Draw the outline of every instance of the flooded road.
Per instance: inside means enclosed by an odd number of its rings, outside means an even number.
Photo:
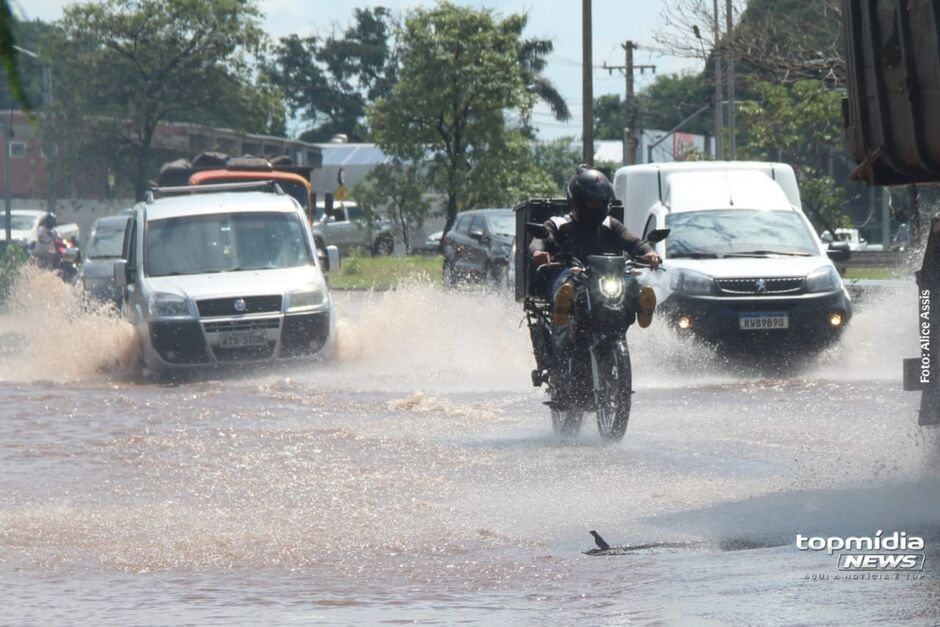
[[[341,340],[334,360],[238,373],[219,373],[177,385],[146,384],[127,377],[122,323],[75,314],[54,348],[38,349],[48,338],[30,335],[44,305],[32,303],[0,321],[7,338],[0,350],[0,586],[4,623],[149,623],[332,624],[367,622],[566,624],[755,623],[935,623],[940,612],[940,483],[933,435],[916,427],[917,395],[901,391],[900,358],[917,354],[914,292],[890,295],[859,310],[843,344],[799,371],[776,376],[736,369],[706,349],[677,341],[663,328],[630,332],[637,392],[627,437],[618,445],[604,445],[589,422],[575,441],[554,439],[542,393],[527,382],[532,357],[518,307],[496,295],[449,293],[421,286],[386,294],[337,294]],[[881,530],[925,537],[925,578],[838,579],[837,556],[795,549],[794,536],[870,536]],[[587,556],[593,528],[612,544],[640,547],[620,556]],[[67,358],[68,368],[56,368],[56,352],[90,351],[91,359]]]

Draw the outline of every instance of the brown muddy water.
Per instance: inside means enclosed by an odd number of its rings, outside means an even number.
[[[940,480],[935,469],[935,436],[916,427],[917,395],[900,391],[900,357],[916,355],[915,292],[888,295],[860,310],[842,344],[800,370],[775,376],[735,368],[708,350],[675,340],[663,327],[630,331],[637,391],[631,425],[622,444],[604,445],[589,424],[575,441],[553,439],[542,393],[527,382],[532,360],[518,307],[499,295],[451,292],[424,285],[384,294],[337,294],[340,342],[334,359],[240,372],[216,372],[171,386],[141,381],[133,374],[133,334],[104,312],[88,312],[66,288],[33,275],[0,325],[0,623],[260,624],[437,623],[533,624],[936,623],[940,614]],[[901,531],[926,538],[924,578],[838,578],[837,556],[795,548],[795,536],[871,535]],[[593,528],[613,544],[642,547],[619,556],[591,557]]]

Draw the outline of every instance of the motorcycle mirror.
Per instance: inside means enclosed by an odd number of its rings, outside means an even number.
[[[549,231],[543,224],[539,223],[530,222],[526,222],[526,229],[533,237],[541,239],[546,239],[549,235]]]
[[[656,229],[652,231],[648,234],[646,239],[648,243],[655,244],[667,238],[670,233],[671,229],[667,228],[662,229]]]

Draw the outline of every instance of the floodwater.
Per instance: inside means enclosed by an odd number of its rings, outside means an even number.
[[[571,624],[886,623],[936,624],[940,617],[940,484],[933,433],[916,427],[917,395],[901,391],[900,358],[917,354],[914,288],[869,301],[859,311],[842,344],[798,371],[775,376],[736,368],[705,348],[679,341],[662,328],[630,331],[637,392],[627,438],[616,446],[603,444],[589,422],[575,441],[554,439],[541,393],[527,382],[532,360],[519,308],[499,295],[449,292],[423,285],[383,294],[338,294],[339,344],[333,360],[242,372],[221,372],[171,386],[138,381],[133,374],[133,333],[104,312],[90,312],[63,286],[34,275],[17,289],[14,309],[0,321],[0,623],[294,624],[403,623]],[[837,555],[796,549],[794,536],[873,536],[878,530],[922,536],[927,544],[924,577],[847,578],[837,568]],[[587,556],[595,529],[611,544],[640,547],[617,556]]]

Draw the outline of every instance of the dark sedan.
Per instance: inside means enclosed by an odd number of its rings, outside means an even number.
[[[443,269],[443,279],[446,286],[453,286],[462,281],[476,281],[498,286],[507,270],[512,242],[515,231],[515,218],[512,209],[482,209],[461,212],[454,225],[444,238],[443,252],[444,256]]]

